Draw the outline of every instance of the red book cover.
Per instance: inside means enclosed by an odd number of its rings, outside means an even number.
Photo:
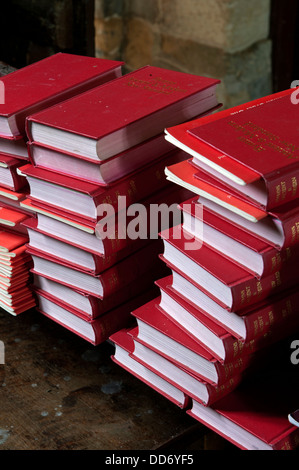
[[[298,256],[298,249],[285,248],[280,250],[249,232],[240,227],[234,225],[229,221],[218,214],[211,211],[203,205],[199,208],[198,198],[192,198],[178,205],[183,214],[183,229],[198,238],[203,240],[207,245],[243,268],[260,279],[262,277],[270,274],[280,269],[284,265]],[[198,222],[203,224],[201,226],[197,225]]]
[[[115,352],[112,358],[114,362],[136,377],[150,387],[165,397],[173,403],[183,409],[189,405],[190,401],[188,396],[176,387],[172,386],[166,381],[132,358],[130,354],[134,351],[134,342],[132,337],[129,333],[130,329],[123,329],[111,335],[110,340],[115,344]]]
[[[97,207],[103,204],[109,204],[117,211],[119,208],[119,197],[123,195],[123,200],[126,207],[145,198],[168,185],[164,175],[164,169],[167,164],[182,161],[185,157],[184,152],[179,151],[177,152],[170,152],[162,157],[152,164],[148,165],[123,179],[108,188],[104,188],[97,185],[55,173],[28,165],[22,168],[22,173],[27,177],[30,187],[30,199],[34,204],[43,208],[46,207],[53,212],[67,211],[70,218],[70,215],[88,220],[99,220],[100,216],[97,213]],[[74,191],[90,197],[92,206],[92,214],[87,215],[81,211],[76,207],[72,207],[72,200],[71,196]],[[70,201],[67,201],[68,207],[62,200],[60,205],[52,203],[51,194],[55,194],[55,189],[58,186],[70,190]],[[47,198],[41,196],[37,197],[31,193],[34,180],[42,181],[47,183]]]
[[[219,361],[180,327],[173,321],[158,307],[160,303],[160,296],[137,309],[131,313],[137,320],[137,326],[131,333],[134,339],[157,352],[176,364],[192,373],[208,383],[218,386],[244,371],[252,362],[252,356],[248,355],[229,363],[224,364]],[[147,323],[159,336],[161,333],[161,343],[153,343],[139,335],[140,322]],[[177,350],[177,345],[182,346],[182,352],[180,356],[173,353]],[[170,340],[170,345],[168,349],[166,343]],[[190,358],[190,353],[192,356],[192,364]]]
[[[73,154],[89,156],[94,159],[104,160],[125,150],[162,132],[165,126],[174,125],[198,115],[216,106],[217,102],[215,90],[219,80],[173,71],[151,66],[146,66],[127,74],[102,87],[98,87],[52,108],[29,117],[27,124],[27,129],[30,140],[51,145],[51,140],[43,136],[38,132],[40,126],[51,128],[52,137],[56,135],[67,135],[68,142],[64,141],[60,142],[59,148]],[[92,148],[89,153],[85,145],[80,150],[74,141],[82,141],[81,137],[87,138]],[[94,116],[103,116],[103,119],[94,119]],[[112,136],[113,142],[108,140]],[[79,115],[77,109],[81,111]]]
[[[186,250],[184,248],[186,243],[190,243],[190,236],[184,233],[179,225],[168,231],[162,232],[161,236],[164,240],[164,253],[161,257],[167,265],[195,283],[202,290],[214,300],[225,308],[233,311],[237,311],[255,304],[271,296],[280,292],[284,289],[293,287],[299,280],[299,276],[293,264],[290,268],[287,264],[281,269],[259,280],[255,276],[251,275],[245,270],[213,250],[203,243],[200,249],[194,250],[190,249]]]
[[[247,103],[212,114],[206,117],[198,118],[188,122],[174,126],[165,130],[165,138],[192,156],[207,164],[214,168],[220,167],[224,174],[229,177],[242,184],[251,183],[260,177],[256,172],[236,160],[229,157],[220,152],[215,148],[196,138],[192,134],[193,130],[211,122],[217,122],[221,119],[243,111],[254,106],[256,107],[268,101],[285,96],[289,96],[295,90],[286,90],[281,92],[266,96]]]
[[[210,176],[206,173],[194,168],[191,163],[191,160],[186,160],[166,167],[165,172],[167,179],[172,182],[188,189],[193,193],[211,200],[227,209],[228,209],[253,222],[256,222],[267,216],[267,212],[263,209],[257,207],[238,195],[235,191]]]
[[[63,53],[57,53],[0,78],[5,88],[5,104],[0,105],[0,136],[12,138],[25,135],[25,120],[27,116],[91,88],[100,85],[121,75],[122,62],[108,60]]]
[[[298,376],[296,368],[291,372],[287,366],[287,372],[278,368],[271,368],[243,383],[233,392],[210,407],[204,407],[196,401],[187,413],[243,450],[292,450],[297,448],[299,443],[299,429],[288,421],[288,414],[298,407]]]
[[[0,153],[2,153],[10,156],[13,158],[17,158],[19,161],[20,159],[24,162],[29,159],[29,157],[27,149],[27,137],[25,136],[26,137],[18,136],[20,137],[15,137],[15,139],[5,138],[1,138],[0,136]]]
[[[292,103],[290,93],[285,96],[281,96],[244,110],[235,112],[214,122],[210,122],[189,131],[192,135],[255,172],[259,175],[259,179],[264,180],[268,196],[264,208],[269,210],[298,198],[298,187],[299,167],[297,163],[299,149],[297,145],[297,130],[295,125],[297,114],[297,107]],[[239,190],[242,194],[242,186]]]

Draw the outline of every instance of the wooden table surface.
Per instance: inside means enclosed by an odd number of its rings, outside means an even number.
[[[207,428],[203,427],[179,408],[114,363],[111,359],[114,349],[112,345],[108,343],[95,347],[33,310],[17,317],[12,316],[0,309],[0,339],[5,344],[5,365],[0,365],[0,450],[150,450],[160,448],[187,448],[200,449],[205,447]]]

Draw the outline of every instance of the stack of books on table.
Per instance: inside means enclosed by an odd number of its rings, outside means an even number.
[[[157,298],[132,312],[136,326],[111,337],[116,346],[114,360],[179,405],[186,408],[188,413],[241,448],[248,449],[280,449],[297,447],[299,442],[298,428],[289,423],[287,414],[297,408],[295,388],[272,370],[272,379],[262,380],[262,374],[248,384],[263,365],[275,361],[282,341],[299,331],[299,276],[298,272],[299,216],[297,181],[299,175],[297,138],[294,124],[296,110],[290,99],[292,89],[281,93],[200,119],[166,129],[167,138],[183,150],[192,154],[193,158],[167,167],[165,171],[168,179],[192,191],[196,196],[180,204],[184,223],[160,233],[164,243],[162,259],[171,270],[171,274],[156,282],[161,292]],[[281,395],[277,398],[278,382]]]
[[[21,313],[35,304],[29,280],[30,256],[24,253],[25,245],[28,241],[27,230],[21,223],[26,219],[32,217],[32,212],[21,206],[21,202],[27,198],[29,189],[26,177],[20,173],[21,168],[28,163],[29,155],[27,147],[26,118],[31,114],[46,108],[79,93],[118,77],[121,73],[121,62],[91,58],[59,53],[9,74],[1,78],[0,133],[0,235],[2,275],[9,293],[9,301],[5,296],[1,305],[11,313]]]
[[[186,158],[185,153],[164,140],[164,125],[179,123],[196,116],[210,112],[218,105],[216,95],[217,80],[147,66],[28,117],[26,126],[29,142],[30,164],[18,170],[26,178],[30,189],[28,198],[22,202],[22,207],[35,213],[37,218],[24,222],[29,238],[28,251],[33,261],[34,287],[40,312],[95,345],[105,341],[114,332],[126,326],[131,319],[130,312],[157,294],[152,294],[154,283],[167,269],[158,257],[164,247],[158,236],[161,227],[167,228],[170,221],[152,220],[152,208],[175,205],[185,199],[186,190],[169,184],[164,175],[165,166],[179,162]]]

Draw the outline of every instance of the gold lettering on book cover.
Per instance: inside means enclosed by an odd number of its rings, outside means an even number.
[[[276,134],[272,133],[268,131],[262,127],[255,124],[251,121],[246,121],[243,125],[232,120],[228,123],[234,130],[240,134],[237,137],[240,141],[251,147],[251,149],[257,152],[261,152],[270,149],[273,151],[277,152],[288,158],[296,159],[299,158],[299,146],[285,140]]]
[[[272,325],[274,322],[274,315],[272,309],[270,312],[269,310],[268,317],[270,325]]]
[[[262,290],[263,290],[262,285],[260,281],[258,281],[256,286],[257,290],[258,297],[260,294],[261,296]]]
[[[259,326],[259,330],[262,331],[263,331],[264,327],[264,322],[262,317],[260,315],[258,318]]]
[[[254,336],[256,336],[258,331],[258,320],[254,320]]]
[[[297,192],[298,184],[297,179],[296,177],[292,177],[291,182],[292,180],[292,196],[295,196]]]
[[[150,91],[156,94],[161,94],[170,95],[176,93],[186,93],[187,91],[186,89],[182,89],[177,82],[164,79],[161,77],[151,77],[147,79],[139,79],[131,75],[125,83],[126,85],[134,88],[138,88]]]
[[[245,290],[242,290],[241,293],[241,303],[244,303],[245,299]]]
[[[251,290],[249,286],[246,286],[246,296],[248,301],[250,300],[251,296],[252,295]]]

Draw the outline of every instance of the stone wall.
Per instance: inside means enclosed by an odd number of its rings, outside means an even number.
[[[101,57],[125,60],[127,71],[133,70],[147,64],[221,79],[222,83],[218,90],[220,100],[228,107],[268,94],[272,91],[271,57],[271,42],[269,35],[271,0],[265,0],[141,0],[96,0],[95,8],[96,56]]]

